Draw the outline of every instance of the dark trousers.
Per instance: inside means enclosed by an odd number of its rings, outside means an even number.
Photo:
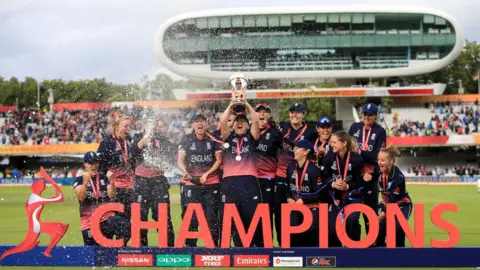
[[[148,221],[148,217],[150,209],[152,210],[152,216],[153,220],[158,221],[158,203],[164,203],[168,204],[168,240],[167,242],[169,247],[174,247],[174,231],[171,217],[169,191],[170,186],[166,177],[162,176],[151,178],[136,176],[134,186],[134,201],[140,203],[141,211],[141,221]],[[140,233],[141,237],[140,246],[148,246],[148,229],[142,229]]]
[[[342,244],[339,239],[337,234],[336,227],[336,220],[338,215],[341,214],[340,209],[336,205],[332,204],[330,204],[328,208],[328,246],[331,247],[342,247]]]
[[[219,235],[220,225],[219,214],[220,192],[220,183],[200,186],[194,185],[181,185],[181,191],[182,221],[189,203],[199,203],[201,204],[206,217],[207,221],[215,246],[219,246]],[[194,215],[190,224],[189,231],[198,231],[198,221],[196,215]],[[186,247],[197,247],[197,239],[186,239]]]
[[[289,187],[287,185],[285,181],[285,178],[277,176],[275,177],[274,196],[274,206],[273,206],[275,229],[277,237],[277,241],[279,246],[281,245],[281,205],[287,202],[286,192]]]
[[[109,239],[113,239],[115,235],[117,239],[124,239],[124,245],[126,246],[131,236],[131,231],[130,220],[123,216],[119,215],[114,215],[101,223],[100,228],[104,236]],[[100,246],[92,237],[90,229],[85,229],[87,230],[82,230],[82,234],[85,246]]]
[[[378,201],[378,184],[375,180],[375,182],[371,181],[374,183],[368,183],[368,184],[364,186],[364,194],[363,203],[368,206],[376,213],[377,213]],[[363,214],[366,235],[369,231],[369,221],[366,215],[364,214]]]
[[[273,233],[273,221],[274,201],[274,179],[266,178],[259,178],[258,181],[259,183],[262,196],[262,201],[263,203],[267,203],[269,205],[270,221],[271,221],[270,226],[272,229],[272,235]]]
[[[124,213],[119,215],[122,215],[128,219],[129,220],[130,220],[131,214],[131,204],[133,201],[133,189],[121,188],[117,188],[116,191],[116,197],[115,201],[124,205]]]
[[[386,245],[386,230],[387,232],[386,223],[386,218],[380,222],[380,225],[379,234],[377,238],[376,245],[380,247],[385,247]],[[396,235],[395,234],[396,243],[396,247],[405,247],[405,234],[404,230],[400,227],[398,220],[396,220],[395,225],[396,231],[395,229]],[[402,213],[406,219],[407,220],[409,220],[411,214],[413,209],[413,205],[410,203],[406,203],[401,205],[400,204],[400,208]]]
[[[258,204],[262,202],[260,188],[256,177],[250,176],[233,176],[231,177],[227,177],[222,180],[221,187],[221,198],[222,202],[220,205],[221,220],[223,220],[224,204],[227,203],[235,204],[237,208],[243,225],[246,230],[249,228]],[[250,247],[261,247],[263,246],[261,226],[256,229],[256,232]],[[232,234],[234,245],[237,247],[243,247],[238,231],[235,226],[232,226]]]

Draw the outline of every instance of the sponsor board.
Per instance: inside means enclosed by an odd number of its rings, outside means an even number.
[[[273,266],[276,267],[303,267],[303,257],[274,257],[273,260]]]
[[[191,255],[184,254],[178,255],[171,255],[157,254],[156,259],[156,266],[159,267],[191,267],[192,265],[192,260]]]
[[[234,258],[234,267],[269,267],[270,264],[268,255],[235,255]]]
[[[195,266],[200,267],[229,267],[230,265],[230,255],[195,255]]]
[[[317,256],[315,257],[306,257],[306,267],[319,268],[336,267],[336,257],[321,257]]]
[[[153,266],[153,255],[149,254],[118,254],[118,266]]]

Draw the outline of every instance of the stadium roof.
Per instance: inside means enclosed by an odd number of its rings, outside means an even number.
[[[343,78],[376,78],[415,75],[429,73],[445,67],[457,58],[461,52],[464,44],[463,34],[460,26],[456,19],[446,13],[431,9],[412,7],[371,6],[347,6],[331,7],[315,6],[313,7],[285,7],[243,8],[210,10],[187,13],[176,16],[166,21],[160,28],[155,37],[155,54],[160,63],[173,72],[185,77],[190,77],[226,80],[235,70],[224,70],[214,69],[210,62],[196,65],[182,64],[171,59],[168,52],[169,48],[175,49],[187,43],[188,39],[179,40],[165,35],[174,26],[190,23],[192,25],[199,24],[199,20],[210,17],[221,28],[222,18],[229,20],[228,25],[232,26],[233,19],[227,19],[241,16],[253,18],[253,27],[255,27],[255,20],[260,21],[252,17],[262,15],[275,16],[293,16],[316,17],[317,23],[321,23],[318,16],[337,14],[350,14],[353,22],[355,14],[373,14],[383,16],[383,18],[406,15],[428,16],[430,19],[420,19],[425,25],[425,29],[429,25],[450,28],[447,33],[443,32],[425,33],[408,30],[402,33],[401,29],[394,29],[394,34],[389,31],[377,31],[368,34],[351,33],[344,34],[344,38],[350,38],[352,45],[354,39],[374,39],[385,38],[385,47],[378,43],[371,46],[377,50],[388,47],[392,48],[431,48],[443,46],[445,51],[442,55],[430,58],[428,51],[428,58],[420,60],[410,57],[410,50],[403,66],[365,68],[351,65],[346,68],[338,67],[298,70],[279,69],[239,70],[250,78],[264,79]],[[203,45],[209,52],[225,48],[220,47],[226,41],[230,42],[229,49],[234,50],[245,48],[240,46],[239,39],[227,39],[217,36],[198,42],[199,38],[190,40],[191,45],[190,52],[195,52],[195,48],[198,47],[198,52]],[[319,46],[319,39],[328,39],[324,32],[308,36],[316,48],[330,49],[328,41]],[[298,44],[289,49],[308,48],[299,37],[295,33],[290,44]],[[344,50],[350,46],[341,43],[343,39],[339,38],[336,44]],[[204,29],[211,29],[210,23],[204,20]],[[271,29],[265,16],[264,22],[267,29]],[[261,40],[262,37],[250,38],[250,41]],[[270,40],[278,38],[270,36],[262,38]],[[390,39],[395,39],[397,45],[391,44]],[[362,41],[363,47],[367,48],[367,42]],[[272,49],[281,48],[268,45]],[[240,29],[248,26],[244,25],[236,29]],[[244,63],[239,68],[246,68]],[[295,24],[295,18],[290,22]],[[335,32],[332,36],[339,36]],[[207,59],[211,61],[211,54]],[[366,19],[360,21],[366,23]]]

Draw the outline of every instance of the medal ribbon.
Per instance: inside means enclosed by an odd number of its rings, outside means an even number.
[[[160,149],[160,141],[156,138],[154,138],[155,144],[158,149]]]
[[[237,156],[240,156],[242,147],[244,142],[243,138],[241,139],[237,138],[237,148],[236,150]],[[239,142],[240,141],[242,142]]]
[[[369,129],[366,137],[365,139],[366,130],[365,126],[363,126],[362,139],[362,145],[363,151],[366,151],[368,146],[368,140],[369,142],[370,135],[372,128]]]
[[[125,165],[126,164],[128,164],[128,152],[127,143],[125,139],[124,141],[124,146],[125,152],[122,148],[120,143],[116,138],[115,140],[118,148],[120,148]]]
[[[97,185],[95,186],[91,177],[90,176],[90,180],[89,180],[91,185],[94,196],[97,200],[98,200],[100,192],[100,188],[99,175],[97,171],[96,177],[96,181]]]
[[[314,149],[317,149],[316,157],[318,158],[319,157],[319,153],[318,148],[322,147],[323,148],[326,144],[328,140],[324,142],[322,142],[321,146],[317,148],[318,143],[320,139],[321,138],[317,138],[317,140],[316,140],[314,145]]]
[[[307,125],[304,125],[304,126],[300,132],[294,140],[293,142],[297,142],[299,138],[303,135],[307,128]],[[284,137],[285,138],[289,136],[291,132],[291,128],[290,127]]]
[[[382,173],[382,186],[384,187],[382,187],[385,194],[382,194],[382,198],[385,204],[387,203],[388,199],[388,197],[386,195],[386,191],[388,184],[389,178],[388,180],[388,175]]]
[[[217,139],[208,132],[206,132],[206,134],[211,140],[220,144],[224,144],[222,143],[224,142]]]
[[[262,134],[266,133],[266,130],[267,132],[270,128],[271,127],[270,124],[267,124],[267,125],[263,131],[261,131],[260,135],[264,135]]]
[[[297,169],[296,172],[296,188],[297,194],[300,190],[300,186],[302,186],[306,172],[307,168],[309,164],[309,163],[308,159],[304,165],[304,168],[300,177],[299,176],[298,174],[298,170]],[[299,184],[299,179],[300,178],[300,182]],[[296,168],[298,169],[298,167]]]
[[[343,173],[343,177],[342,180],[346,182],[346,179],[348,168],[350,156],[350,152],[348,152],[345,164]],[[340,165],[338,156],[337,154],[336,160],[337,164],[337,169],[340,176],[341,174]]]

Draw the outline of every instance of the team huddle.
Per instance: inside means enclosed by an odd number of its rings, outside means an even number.
[[[374,246],[385,246],[386,232],[385,208],[386,203],[397,203],[407,221],[412,213],[412,203],[406,188],[405,178],[394,162],[399,153],[393,146],[386,147],[386,131],[376,121],[378,109],[373,103],[365,104],[362,109],[363,121],[352,124],[348,132],[332,130],[332,121],[327,117],[321,117],[314,128],[303,121],[307,111],[302,104],[294,103],[289,110],[289,123],[278,125],[272,120],[271,109],[267,104],[259,104],[254,107],[245,102],[245,112],[237,113],[230,104],[222,114],[217,132],[209,133],[206,116],[198,114],[192,121],[192,133],[185,135],[178,146],[170,143],[165,131],[165,121],[158,120],[154,128],[132,138],[128,135],[129,117],[118,115],[112,123],[113,134],[101,142],[97,152],[86,153],[84,159],[86,172],[75,180],[74,188],[80,203],[81,228],[85,245],[97,245],[90,233],[90,216],[99,205],[113,201],[121,203],[125,206],[124,214],[108,213],[101,219],[101,230],[107,238],[123,238],[126,246],[130,237],[130,204],[136,202],[141,204],[141,220],[147,221],[150,209],[154,220],[158,220],[158,203],[170,204],[169,183],[163,172],[169,168],[162,163],[163,158],[178,150],[177,165],[182,172],[180,194],[183,218],[188,205],[192,203],[202,204],[215,245],[219,247],[224,203],[235,203],[245,229],[249,227],[258,204],[265,203],[269,205],[270,215],[276,234],[276,240],[281,243],[281,204],[304,204],[312,211],[313,222],[307,231],[292,235],[290,242],[292,247],[319,247],[319,203],[328,204],[328,215],[329,247],[342,247],[335,230],[338,215],[350,239],[358,241],[361,236],[360,212],[351,213],[344,221],[344,210],[347,205],[358,203],[366,205],[378,213],[380,231]],[[405,246],[405,235],[397,220],[396,237],[396,247]],[[168,208],[168,246],[174,246],[174,230]],[[264,247],[261,229],[257,229],[251,247]],[[304,222],[300,212],[291,212],[290,225],[296,226]],[[234,246],[243,246],[240,237],[234,226],[232,235]],[[147,230],[141,230],[141,246],[148,246]],[[198,222],[194,217],[190,225],[190,231],[198,230]],[[195,239],[188,239],[185,246],[194,247],[198,244]],[[368,219],[364,218],[365,232],[369,230]]]

